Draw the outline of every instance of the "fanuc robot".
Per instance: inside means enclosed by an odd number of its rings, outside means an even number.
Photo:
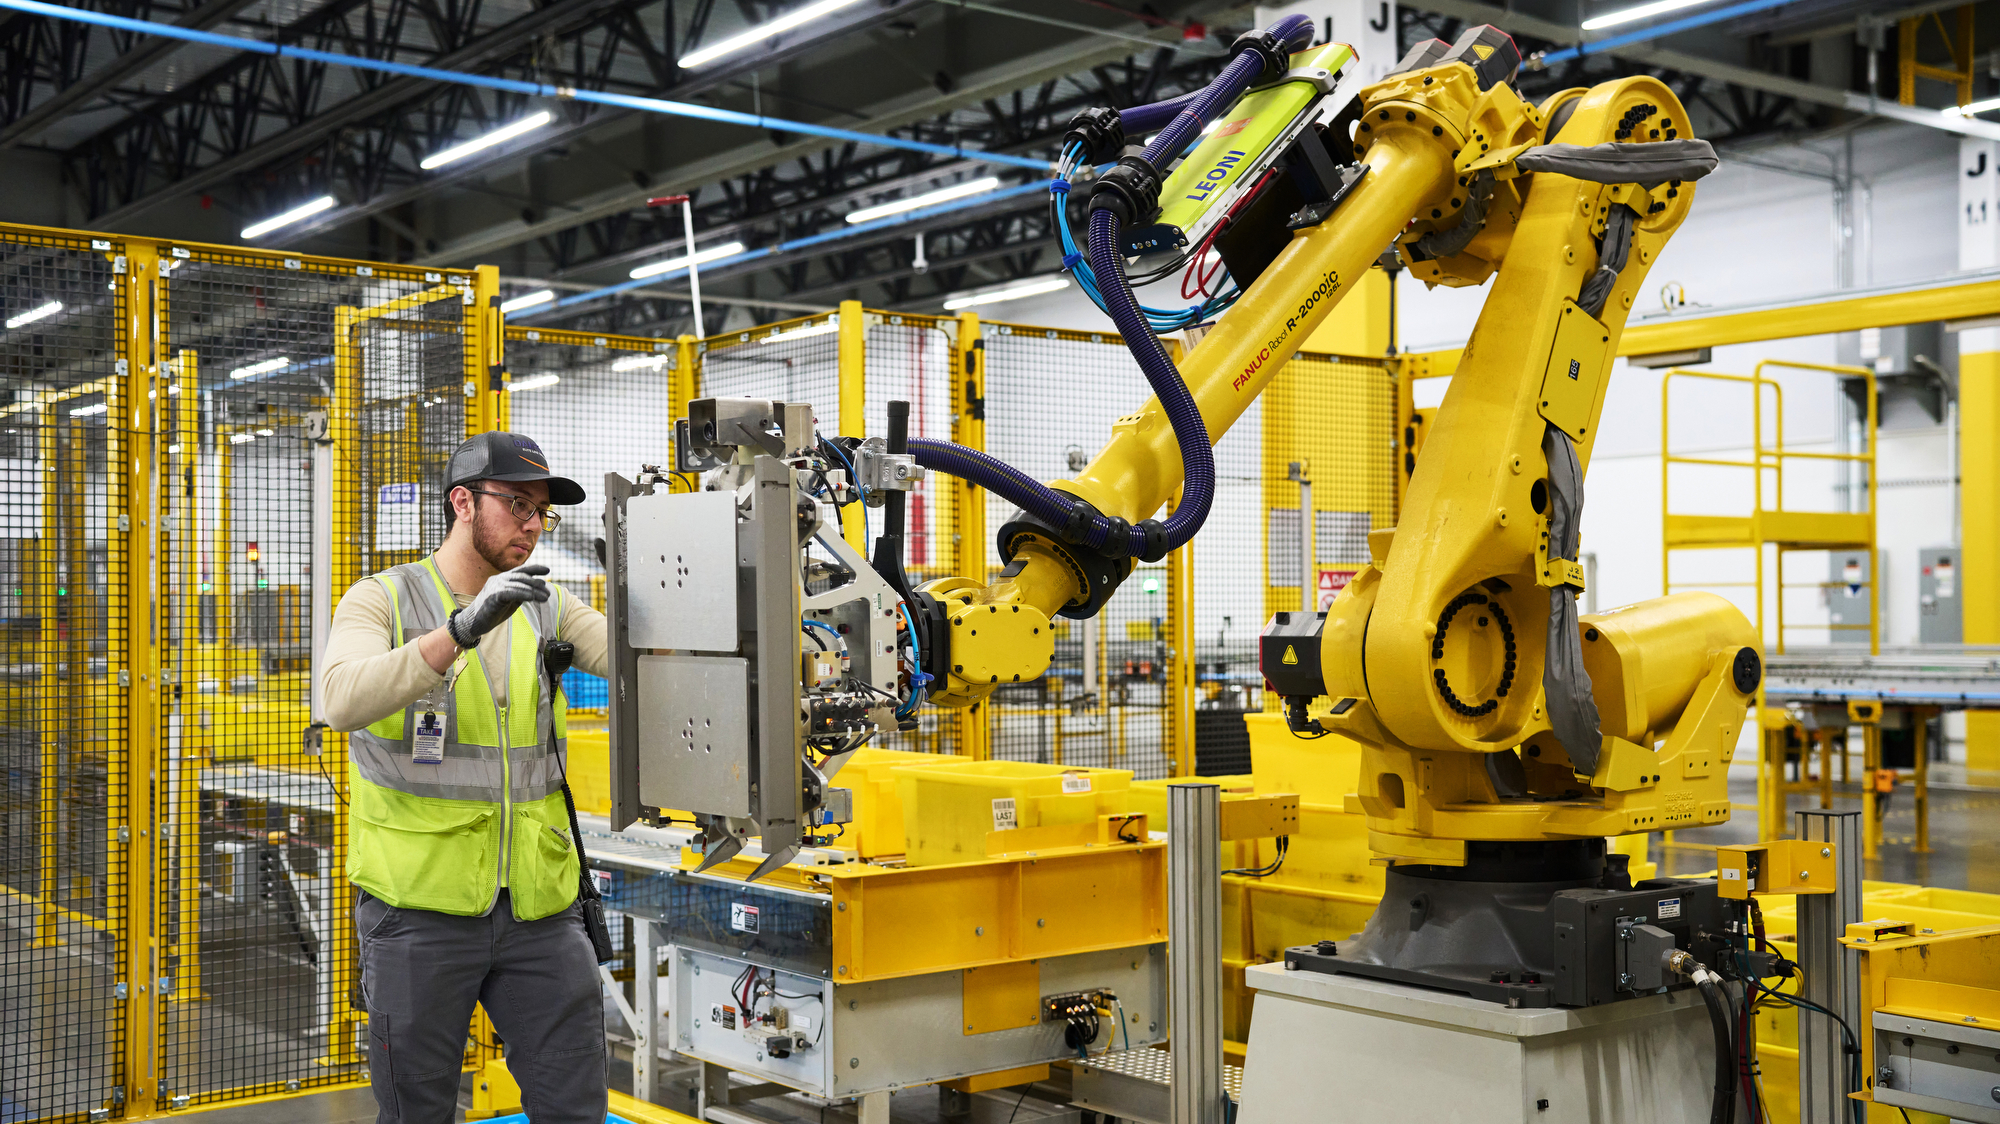
[[[1311,22],[1294,16],[1237,40],[1233,59],[1207,89],[1170,103],[1082,114],[1066,137],[1052,200],[1073,274],[1116,324],[1157,396],[1115,425],[1104,449],[1076,478],[1044,484],[977,450],[906,436],[894,411],[887,440],[819,437],[804,406],[737,399],[698,399],[680,430],[675,468],[703,474],[703,491],[669,496],[661,470],[610,482],[611,601],[616,637],[612,708],[614,828],[679,807],[697,815],[706,868],[760,837],[763,877],[841,816],[827,781],[851,749],[925,705],[964,708],[1047,669],[1054,617],[1091,617],[1140,559],[1157,560],[1195,535],[1215,497],[1213,446],[1362,275],[1381,260],[1433,285],[1490,285],[1488,299],[1413,471],[1398,526],[1370,534],[1371,561],[1324,614],[1280,614],[1267,629],[1265,669],[1296,735],[1347,739],[1363,747],[1358,802],[1391,890],[1363,936],[1294,951],[1299,967],[1428,984],[1521,1007],[1594,1005],[1631,994],[1605,958],[1558,973],[1550,946],[1562,895],[1609,895],[1684,952],[1716,928],[1714,883],[1635,888],[1606,857],[1606,837],[1727,820],[1727,762],[1762,672],[1757,637],[1740,611],[1711,594],[1677,594],[1579,621],[1578,521],[1609,368],[1636,292],[1717,159],[1667,85],[1633,76],[1527,103],[1509,85],[1521,61],[1512,39],[1488,26],[1415,48],[1388,78],[1357,90],[1344,45],[1311,46]],[[926,471],[959,475],[1020,507],[998,535],[998,580],[947,578],[912,587],[901,566],[901,492]],[[1127,277],[1214,248],[1235,286],[1206,305],[1173,315],[1140,306]],[[887,531],[871,562],[839,539],[837,509],[864,494],[887,505]],[[641,708],[656,693],[703,699],[744,719],[729,732]],[[1177,369],[1156,333],[1213,321]],[[813,654],[833,646],[851,662],[844,676]],[[1095,167],[1086,202],[1071,180]],[[1159,131],[1136,155],[1126,138]]]

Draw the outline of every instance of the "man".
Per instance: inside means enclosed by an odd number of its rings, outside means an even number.
[[[575,645],[575,666],[598,675],[604,672],[607,636],[604,616],[544,579],[548,567],[526,564],[542,534],[561,520],[547,505],[582,503],[586,493],[573,481],[551,474],[541,449],[524,435],[495,431],[464,441],[447,465],[447,537],[435,555],[358,581],[337,605],[323,661],[325,717],[336,730],[351,731],[348,878],[360,889],[355,914],[370,1035],[370,1074],[382,1124],[447,1124],[454,1120],[464,1044],[475,1001],[483,1004],[508,1049],[508,1064],[535,1124],[602,1124],[606,1113],[605,1039],[597,967],[578,907],[579,869],[564,801],[563,704],[544,689],[543,645],[560,640]]]

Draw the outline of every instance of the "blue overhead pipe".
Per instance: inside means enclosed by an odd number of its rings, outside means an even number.
[[[63,6],[38,0],[0,0],[0,8],[141,34],[154,35],[274,57],[283,57],[538,97],[553,97],[655,113],[808,135],[1044,171],[1052,166],[1050,161],[898,138],[669,100],[596,91],[479,75],[269,42]]]
[[[1539,56],[1537,61],[1545,68],[1589,54],[1600,53],[1745,15],[1797,2],[1797,0],[1748,0],[1712,11],[1581,44]]]

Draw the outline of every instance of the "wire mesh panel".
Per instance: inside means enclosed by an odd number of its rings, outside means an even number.
[[[130,440],[110,406],[118,373],[117,347],[125,313],[113,243],[0,229],[0,474],[6,479],[0,502],[0,769],[0,1118],[6,1122],[75,1119],[111,1104],[123,1074],[124,1006],[114,996],[125,948],[128,873],[117,835],[129,809],[126,700],[117,678],[129,666],[128,561],[116,523],[126,503],[124,465]]]
[[[514,328],[506,333],[511,392],[509,428],[533,438],[547,454],[552,471],[577,481],[587,493],[584,504],[562,509],[563,521],[540,541],[534,560],[551,568],[551,577],[583,601],[602,610],[604,569],[596,548],[603,535],[604,475],[612,471],[633,479],[643,463],[672,467],[675,420],[685,414],[674,395],[678,349],[673,341]],[[608,696],[605,679],[572,669],[563,683],[572,710],[603,710]]]
[[[1164,563],[1139,563],[1100,613],[1088,622],[1056,618],[1054,655],[1048,674],[1034,682],[1000,687],[989,706],[991,750],[993,758],[1126,769],[1142,779],[1171,776],[1175,738],[1171,680],[1171,596]],[[1152,395],[1148,384],[1118,335],[991,324],[986,326],[986,449],[994,455],[1043,481],[1070,477],[1085,466],[1110,437],[1112,422],[1142,406]],[[1010,504],[988,495],[987,526],[996,533],[1014,514]],[[987,543],[989,573],[997,562]]]
[[[701,372],[696,394],[703,397],[745,397],[813,404],[820,432],[829,438],[839,433],[839,316],[825,315],[710,337],[700,342]]]
[[[951,439],[953,420],[953,338],[955,320],[888,313],[869,313],[864,336],[865,361],[864,436],[887,436],[889,401],[909,402],[909,438]],[[933,475],[920,482],[905,498],[904,566],[912,586],[958,572],[959,550],[969,546],[959,541],[948,482]],[[957,719],[950,713],[927,707],[919,712],[917,731],[881,735],[872,744],[886,748],[935,753],[960,752]],[[882,510],[873,508],[866,515],[875,536],[883,532]],[[868,550],[872,558],[874,539],[870,536]]]
[[[334,574],[364,574],[423,556],[443,539],[442,469],[466,429],[467,372],[463,278],[271,256],[200,250],[171,259],[164,321],[171,386],[162,414],[160,510],[164,524],[162,678],[176,685],[163,730],[157,880],[161,967],[160,1100],[178,1107],[365,1078],[350,995],[355,955],[344,854],[345,754],[307,750],[314,620],[331,611],[314,600],[315,557]],[[358,526],[335,527],[331,505],[315,505],[314,454],[330,413],[341,419],[328,488],[357,495]]]
[[[1203,768],[1229,772],[1248,770],[1248,736],[1240,733],[1242,712],[1277,705],[1262,695],[1255,636],[1273,612],[1304,609],[1307,586],[1315,609],[1322,611],[1368,559],[1367,533],[1396,524],[1398,495],[1398,385],[1395,370],[1383,362],[1302,353],[1289,362],[1260,397],[1258,418],[1246,418],[1233,429],[1225,477],[1240,495],[1227,514],[1230,529],[1220,540],[1246,557],[1235,563],[1235,582],[1222,581],[1215,570],[1198,571],[1198,606],[1219,585],[1236,613],[1256,612],[1249,621],[1233,615],[1228,628],[1211,632],[1212,621],[1197,629],[1202,691],[1197,718],[1197,756]],[[1250,439],[1261,442],[1256,454],[1258,488],[1254,504],[1239,477],[1250,464]],[[1302,535],[1301,500],[1310,487],[1312,552],[1309,569]],[[1263,579],[1255,578],[1260,547]],[[1212,521],[1203,538],[1217,533]]]

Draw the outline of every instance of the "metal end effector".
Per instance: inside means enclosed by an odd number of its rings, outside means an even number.
[[[892,508],[891,530],[900,537],[900,499],[924,474],[894,442],[826,440],[813,431],[810,405],[739,398],[694,400],[676,433],[675,470],[699,476],[699,488],[649,467],[635,482],[607,475],[607,608],[612,630],[610,736],[615,828],[642,819],[657,825],[684,813],[701,829],[692,844],[702,872],[743,855],[754,838],[762,859],[748,878],[759,879],[796,858],[803,847],[831,842],[851,816],[849,793],[830,784],[851,754],[879,731],[910,721],[924,685],[914,657],[899,567],[887,577],[841,535],[839,508],[867,496]]]

